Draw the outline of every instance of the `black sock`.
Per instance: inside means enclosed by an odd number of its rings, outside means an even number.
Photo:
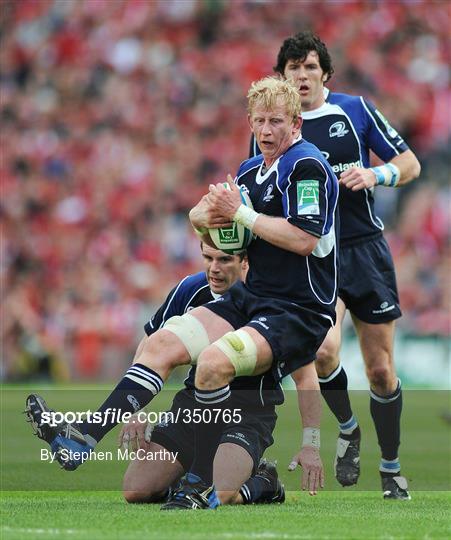
[[[240,488],[240,494],[243,499],[243,504],[252,504],[262,502],[267,502],[274,494],[274,490],[271,486],[271,483],[269,479],[257,474],[255,476],[251,476]]]
[[[330,374],[326,377],[319,377],[319,382],[322,394],[330,409],[337,419],[340,425],[349,425],[351,430],[358,426],[356,421],[352,422],[353,416],[347,388],[348,386],[348,381],[346,372],[340,363],[339,366]]]
[[[259,500],[265,492],[269,491],[271,487],[268,479],[257,475],[248,479],[241,487],[239,492],[243,499],[243,504],[251,504],[259,502]]]
[[[370,389],[370,411],[375,427],[382,456],[380,471],[388,474],[393,473],[399,474],[400,466],[398,458],[398,451],[400,443],[400,420],[402,408],[402,393],[399,379],[396,390],[391,395],[385,396],[380,396]]]
[[[80,427],[81,432],[86,435],[87,442],[93,446],[97,443],[114,427],[122,421],[122,415],[127,412],[132,414],[146,406],[156,394],[160,392],[164,382],[156,372],[149,368],[141,364],[135,364],[128,369],[123,378],[118,384],[98,410],[100,416],[101,422],[83,422]]]
[[[216,453],[223,427],[223,420],[221,412],[218,414],[218,409],[222,411],[227,403],[230,396],[230,388],[227,384],[226,386],[211,391],[205,390],[195,389],[195,397],[202,416],[202,422],[195,424],[194,431],[194,442],[195,456],[190,471],[209,485],[213,483],[213,461]]]

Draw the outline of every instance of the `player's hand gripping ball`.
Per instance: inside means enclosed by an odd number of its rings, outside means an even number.
[[[251,231],[239,223],[233,222],[231,227],[225,227],[213,229],[209,229],[210,237],[217,248],[225,253],[234,255],[239,253],[247,248],[254,238],[254,236]],[[253,209],[253,206],[247,192],[246,192],[241,185],[240,189],[242,205],[243,204]],[[225,189],[231,189],[228,183],[224,183]]]

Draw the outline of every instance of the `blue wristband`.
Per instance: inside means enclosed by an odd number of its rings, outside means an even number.
[[[376,185],[384,185],[385,183],[385,177],[382,167],[372,167],[371,170],[375,173],[376,179]]]
[[[370,169],[374,172],[376,179],[376,185],[383,185],[389,187],[394,187],[398,184],[400,177],[400,172],[397,166],[390,163],[387,163],[381,166],[373,167]]]

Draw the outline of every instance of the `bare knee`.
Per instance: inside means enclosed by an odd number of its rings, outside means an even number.
[[[127,503],[143,503],[148,499],[149,495],[142,492],[134,491],[125,491],[124,489],[123,493],[124,499],[125,499]]]
[[[368,362],[367,367],[367,374],[371,387],[378,393],[383,394],[381,395],[392,393],[396,388],[397,380],[395,371],[393,365],[388,357],[384,360],[380,360],[372,362]]]
[[[217,495],[222,505],[226,505],[241,504],[242,500],[239,491],[217,491]]]
[[[367,376],[369,380],[371,388],[379,395],[388,395],[395,391],[397,384],[397,379],[393,359],[393,343],[395,327],[394,321],[386,323],[376,324],[365,323],[354,317],[353,318],[354,323],[360,341],[360,345],[365,364]]]
[[[234,368],[229,359],[216,347],[209,347],[201,353],[198,359],[196,373],[195,383],[197,388],[214,389],[226,385],[232,380],[235,374]]]
[[[339,343],[335,340],[326,338],[320,347],[317,352],[315,364],[316,370],[319,377],[327,377],[335,370],[339,363]]]
[[[392,348],[382,340],[378,341],[374,338],[363,341],[362,346],[362,351],[365,361],[367,376],[371,386],[377,393],[387,394],[397,384],[393,384],[396,379],[395,371],[392,358]]]
[[[156,489],[152,488],[152,482],[142,482],[143,474],[143,470],[141,469],[136,470],[136,466],[135,462],[132,462],[125,474],[123,481],[123,496],[126,502],[136,504],[150,502],[157,494]],[[141,475],[141,480],[139,476],[139,475]]]
[[[142,491],[128,490],[123,490],[123,496],[127,503],[136,504],[150,503],[161,499],[163,493],[155,493],[151,491],[146,492]]]
[[[156,477],[157,471],[153,471],[153,475],[141,467],[137,466],[136,462],[132,462],[129,467],[124,476],[122,489],[124,498],[127,502],[132,504],[149,503],[161,500],[162,496],[165,494],[170,483],[170,479],[166,479],[161,475]]]
[[[138,362],[151,367],[160,373],[164,373],[172,371],[175,367],[189,363],[190,359],[186,349],[178,338],[172,332],[162,329],[149,336],[144,342],[140,352],[135,359],[134,363]]]

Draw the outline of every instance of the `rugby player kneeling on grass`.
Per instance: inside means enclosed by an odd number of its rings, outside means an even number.
[[[230,386],[235,405],[231,409],[240,421],[236,423],[232,415],[224,426],[214,465],[214,482],[219,500],[223,504],[262,503],[283,502],[285,498],[284,488],[278,478],[275,464],[261,459],[264,450],[273,443],[272,434],[276,420],[275,405],[283,402],[283,394],[278,383],[267,373],[255,378],[236,378]],[[140,448],[159,458],[150,460],[136,459],[131,462],[124,477],[123,488],[125,500],[132,503],[164,502],[171,488],[176,489],[181,478],[189,471],[194,455],[194,415],[199,415],[199,407],[194,396],[195,366],[192,366],[184,383],[186,387],[175,395],[167,419],[155,426],[150,437],[150,424],[139,421],[136,414],[122,429],[119,438],[119,446],[133,450]],[[230,255],[202,243],[201,247],[205,271],[185,278],[171,291],[166,300],[145,327],[146,334],[150,335],[163,326],[168,319],[174,316],[180,316],[194,308],[220,297],[239,279],[244,279],[247,269],[247,258],[244,251],[239,255]],[[263,402],[255,403],[255,395],[264,384]],[[304,459],[304,466],[309,469],[310,463]],[[176,459],[167,459],[170,451]]]

